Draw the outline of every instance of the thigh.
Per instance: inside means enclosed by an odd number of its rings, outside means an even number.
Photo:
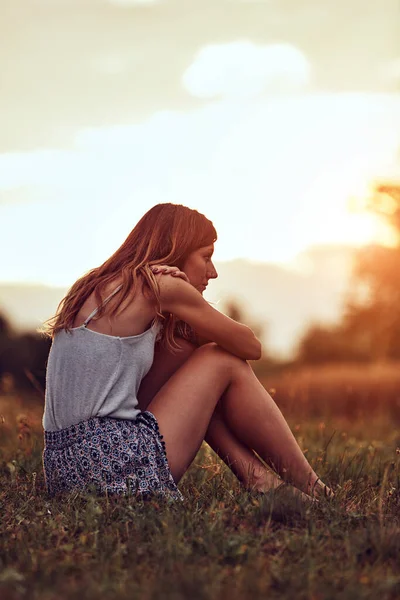
[[[152,367],[142,381],[140,385],[139,391],[137,396],[140,410],[144,411],[157,393],[174,373],[183,365],[196,348],[193,344],[178,337],[177,341],[182,348],[173,354],[169,349],[158,344],[156,345]]]
[[[248,368],[247,363],[225,351],[214,344],[208,344],[195,350],[182,366],[172,375],[150,403],[147,409],[157,417],[161,433],[164,437],[170,469],[175,481],[178,482],[194,458],[204,438],[212,416],[218,401],[233,379],[233,372],[237,373],[237,369]]]

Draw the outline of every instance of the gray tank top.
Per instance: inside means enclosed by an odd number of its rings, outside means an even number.
[[[87,329],[87,325],[97,312],[97,307],[80,327],[73,328],[68,332],[64,330],[57,332],[53,340],[47,364],[45,406],[42,423],[45,431],[56,431],[95,417],[109,417],[134,420],[139,413],[137,395],[141,381],[150,369],[154,358],[154,347],[161,325],[155,321],[150,328],[141,334],[125,337],[120,337],[103,334]],[[122,288],[121,284],[105,299],[104,305]]]

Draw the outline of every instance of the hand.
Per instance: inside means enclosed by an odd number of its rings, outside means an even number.
[[[179,277],[186,281],[186,282],[190,283],[189,279],[186,274],[177,267],[176,266],[162,265],[151,265],[150,267],[151,271],[155,274],[171,274],[172,276]]]

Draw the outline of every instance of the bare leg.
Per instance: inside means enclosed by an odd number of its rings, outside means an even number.
[[[194,352],[181,368],[170,378],[151,402],[148,408],[156,416],[165,440],[172,475],[178,482],[194,458],[205,436],[213,413],[220,398],[224,395],[223,410],[232,432],[246,445],[253,448],[268,464],[273,464],[278,473],[301,490],[309,494],[319,479],[305,458],[281,413],[272,399],[258,381],[248,364],[223,350],[214,344],[208,344]]]
[[[266,468],[259,460],[251,449],[241,442],[233,433],[227,424],[219,402],[212,415],[204,440],[227,465],[239,480],[249,490],[266,491],[274,488],[281,484],[282,480],[274,473]],[[183,348],[174,355],[168,349],[156,346],[153,365],[141,384],[138,395],[140,410],[145,410],[156,394],[174,373],[182,366],[197,347],[185,340],[179,339],[179,343]]]
[[[267,491],[275,488],[282,484],[282,480],[272,471],[266,468],[249,447],[236,437],[228,425],[221,408],[225,394],[220,400],[213,414],[204,439],[216,453],[227,465],[239,480],[248,490],[255,491]]]

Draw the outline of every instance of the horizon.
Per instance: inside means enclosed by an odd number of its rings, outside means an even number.
[[[330,245],[310,249],[300,257],[297,264],[287,265],[254,262],[244,259],[236,259],[217,263],[218,278],[210,282],[205,298],[223,312],[232,301],[241,309],[246,322],[260,325],[263,330],[262,339],[266,348],[277,356],[290,357],[300,336],[312,321],[332,323],[341,318],[345,295],[349,288],[351,277],[351,259],[354,255],[354,249],[349,246]],[[73,282],[65,286],[53,286],[40,282],[0,282],[0,313],[4,314],[17,331],[31,331],[41,327],[43,321],[53,315],[59,302]],[[295,306],[289,300],[296,296]]]
[[[334,251],[356,252],[361,246],[348,243],[338,243],[314,244],[306,247],[293,256],[291,260],[284,261],[264,260],[260,260],[244,256],[233,256],[235,257],[219,260],[218,258],[213,260],[216,264],[247,263],[250,265],[262,265],[279,268],[288,271],[296,273],[303,273],[310,269],[310,263],[305,263],[303,258],[320,253]],[[82,276],[91,269],[99,265],[91,265],[86,271],[82,271],[77,277],[69,281],[54,283],[45,279],[3,279],[0,271],[0,285],[41,286],[53,288],[65,288],[71,286],[78,278]],[[216,252],[213,253],[215,258]]]

